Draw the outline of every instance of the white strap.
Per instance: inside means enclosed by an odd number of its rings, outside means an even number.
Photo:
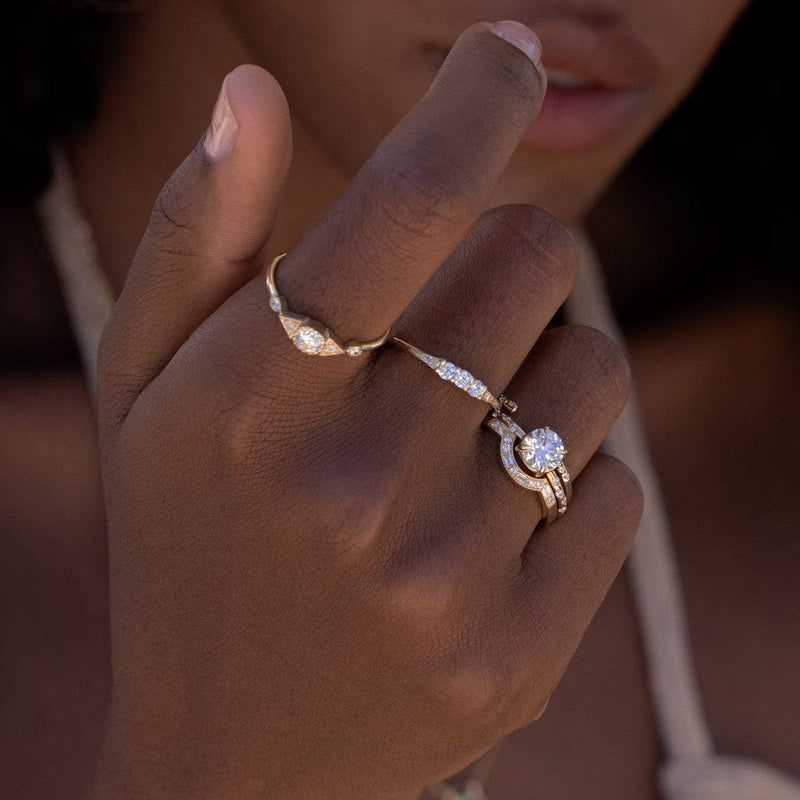
[[[606,440],[603,449],[619,458],[633,470],[643,487],[645,502],[643,517],[628,562],[633,593],[639,617],[651,691],[663,748],[667,758],[710,755],[714,749],[705,719],[693,667],[680,584],[670,540],[668,522],[657,478],[650,459],[634,393],[626,406]],[[579,230],[576,234],[582,251],[581,265],[575,286],[565,308],[569,320],[599,329],[622,347],[624,341],[613,316],[596,258],[585,236]]]
[[[800,796],[800,782],[762,763],[739,758],[717,756],[698,758],[686,757],[675,760],[665,765],[660,774],[660,789],[665,800],[798,800]]]
[[[96,403],[97,377],[97,353],[101,333],[114,303],[114,292],[99,264],[92,229],[81,211],[66,158],[60,150],[55,150],[52,158],[54,173],[50,187],[40,199],[37,208],[47,242],[56,268],[74,333],[81,355],[83,367],[92,401]]]

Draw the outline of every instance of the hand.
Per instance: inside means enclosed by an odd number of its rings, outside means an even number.
[[[269,75],[254,67],[238,68],[223,87],[235,122],[223,115],[166,185],[102,341],[100,359],[100,428],[109,531],[114,691],[96,797],[342,798],[370,800],[414,797],[425,784],[460,769],[503,735],[538,717],[627,552],[640,513],[641,493],[625,466],[594,453],[624,402],[629,378],[624,359],[603,335],[583,327],[543,330],[570,290],[577,255],[568,231],[538,208],[516,205],[485,211],[493,187],[541,103],[545,79],[521,52],[479,24],[462,35],[427,95],[384,141],[338,201],[311,227],[282,263],[276,281],[292,309],[323,321],[344,340],[376,338],[391,323],[400,336],[465,368],[519,402],[522,426],[550,425],[563,436],[576,486],[570,509],[552,528],[533,532],[541,513],[537,496],[513,484],[500,466],[497,436],[480,425],[489,407],[440,380],[425,366],[391,345],[356,358],[303,356],[290,344],[269,305],[261,268],[290,158],[289,120],[283,93]]]

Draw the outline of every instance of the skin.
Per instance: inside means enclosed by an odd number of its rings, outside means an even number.
[[[541,102],[544,80],[529,59],[482,24],[463,34],[427,95],[384,142],[342,195],[281,263],[280,285],[287,298],[317,295],[325,300],[309,312],[341,331],[381,330],[391,322],[416,342],[438,332],[441,348],[532,403],[535,382],[549,381],[573,405],[569,412],[539,394],[536,418],[548,418],[573,443],[571,469],[587,490],[561,529],[575,532],[571,549],[563,537],[530,538],[539,503],[497,471],[487,484],[483,404],[465,403],[455,422],[450,398],[414,379],[416,365],[392,348],[364,358],[316,362],[285,346],[283,330],[265,313],[261,278],[234,290],[260,257],[277,208],[276,196],[288,164],[288,115],[278,86],[262,71],[246,67],[229,74],[212,128],[162,193],[101,346],[100,425],[109,526],[114,685],[98,795],[256,795],[415,798],[425,784],[464,766],[500,737],[539,715],[620,564],[638,520],[641,498],[633,477],[614,459],[589,459],[627,397],[627,369],[619,351],[594,330],[568,329],[541,335],[571,286],[577,252],[567,231],[538,208],[513,206],[481,215],[498,176]],[[487,261],[504,253],[512,267],[493,289],[482,280]],[[340,267],[319,269],[333,240],[340,242]],[[455,290],[471,323],[443,308]],[[384,743],[366,769],[361,755],[369,740]],[[312,458],[298,451],[297,424],[301,423]],[[498,128],[474,112],[477,107],[508,123]],[[414,387],[415,403],[397,391],[397,379]],[[439,447],[428,448],[431,427],[441,430]],[[175,752],[160,765],[145,754]],[[485,347],[468,353],[464,343],[483,341]],[[194,562],[190,582],[177,578]],[[252,342],[272,342],[268,355]],[[306,753],[319,754],[310,770]]]
[[[226,96],[236,120],[235,142],[223,155],[201,143],[163,190],[102,346],[100,426],[109,541],[114,682],[96,797],[163,796],[415,797],[425,783],[460,769],[497,739],[538,717],[623,560],[638,518],[639,490],[622,465],[593,454],[626,397],[628,370],[619,352],[604,337],[583,328],[541,332],[570,289],[577,258],[569,236],[549,214],[524,205],[483,210],[507,202],[534,202],[568,221],[579,219],[630,153],[689,87],[742,5],[622,8],[622,24],[637,32],[658,65],[640,115],[615,139],[589,152],[560,153],[518,145],[542,100],[544,81],[520,52],[478,25],[461,38],[437,84],[352,181],[353,173],[426,89],[438,66],[427,41],[451,44],[466,25],[486,15],[486,8],[443,7],[421,24],[411,5],[349,4],[336,16],[288,3],[263,8],[245,3],[201,6],[187,22],[167,3],[140,19],[128,35],[97,126],[73,148],[80,187],[113,280],[121,286],[156,192],[202,126],[224,73],[243,60],[267,65],[281,83],[252,68],[237,71],[226,81]],[[577,493],[558,537],[531,533],[539,506],[504,477],[479,425],[486,409],[435,380],[419,364],[392,349],[361,359],[308,360],[292,350],[265,304],[263,282],[251,279],[267,254],[292,249],[278,277],[283,294],[347,338],[371,338],[392,321],[407,339],[469,367],[490,386],[507,387],[530,419],[546,419],[567,440]],[[207,29],[215,32],[209,59],[198,65],[180,44]],[[135,173],[124,215],[110,186]],[[163,80],[164,69],[190,91],[178,97]],[[486,281],[498,258],[504,281]],[[548,14],[541,14],[542,39],[547,50]],[[298,429],[315,444],[298,449]],[[333,52],[336,80],[320,80],[328,73]],[[125,138],[134,119],[143,135]],[[336,722],[357,711],[358,725]],[[413,386],[413,400],[396,390]]]

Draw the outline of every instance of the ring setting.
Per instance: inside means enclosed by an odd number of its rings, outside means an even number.
[[[572,482],[564,460],[567,451],[560,436],[548,427],[535,429],[527,433],[511,418],[509,406],[504,404],[503,408],[493,410],[485,422],[486,426],[498,434],[500,438],[500,456],[503,467],[511,479],[523,488],[538,493],[541,504],[545,525],[549,524],[565,513],[572,494]]]
[[[275,277],[277,266],[287,253],[282,253],[271,262],[266,272],[266,283],[269,294],[269,305],[271,310],[278,314],[281,323],[287,335],[297,349],[307,355],[330,356],[346,354],[353,357],[360,355],[364,352],[381,347],[388,340],[391,329],[388,329],[380,338],[367,342],[352,342],[344,343],[322,323],[307,316],[290,311],[286,301],[278,292]]]
[[[560,436],[548,427],[534,429],[527,433],[510,416],[518,410],[516,403],[502,395],[496,397],[486,388],[485,384],[466,370],[443,358],[431,355],[395,335],[391,341],[424,363],[440,377],[472,396],[489,404],[491,410],[483,423],[500,437],[500,454],[502,466],[512,480],[521,487],[538,494],[542,509],[544,524],[548,525],[565,513],[572,494],[572,482],[564,460],[567,451]]]

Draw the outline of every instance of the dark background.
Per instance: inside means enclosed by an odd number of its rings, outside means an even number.
[[[800,307],[796,246],[790,238],[797,235],[796,162],[798,84],[796,54],[790,67],[790,25],[779,3],[757,0],[746,11],[691,94],[623,172],[588,221],[588,228],[600,255],[619,320],[629,331],[655,324],[663,317],[693,311],[697,306],[727,302],[734,294],[791,294],[795,307]]]

